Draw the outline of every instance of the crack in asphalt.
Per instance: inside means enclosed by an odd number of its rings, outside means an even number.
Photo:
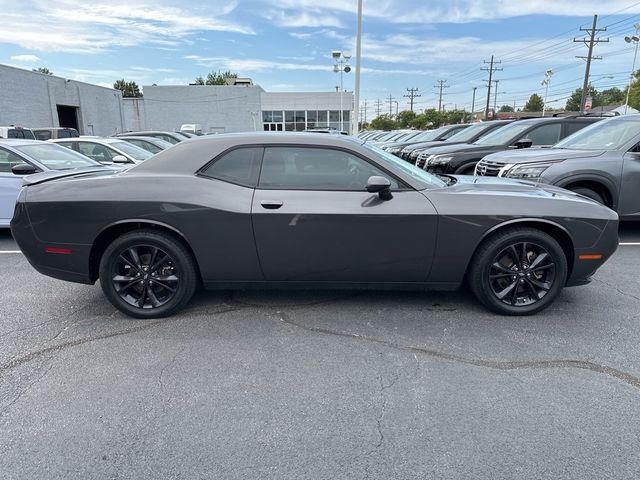
[[[276,314],[282,323],[316,333],[336,336],[383,345],[396,350],[417,353],[448,361],[485,368],[504,371],[532,369],[550,369],[569,368],[586,370],[615,378],[633,387],[640,389],[640,378],[612,367],[588,361],[567,359],[532,361],[495,361],[476,358],[469,358],[420,346],[406,345],[362,334],[338,331],[320,327],[309,326],[294,321],[284,312],[277,310]]]
[[[632,298],[636,300],[640,301],[640,297],[637,296],[627,292],[622,291],[619,287],[610,283],[604,281],[594,277],[593,280],[615,290],[622,295],[625,296]]]
[[[30,390],[46,376],[53,367],[51,364],[46,370],[33,381],[27,385],[27,387],[21,390],[8,404],[4,405],[0,411],[0,419],[8,409],[13,405],[25,394]]]
[[[32,351],[16,357],[3,364],[0,364],[0,376],[5,372],[47,354],[60,351],[87,343],[143,331],[162,324],[179,321],[182,317],[171,317],[149,321],[142,325],[138,325],[127,329],[75,339],[66,342],[53,345],[37,350]],[[212,316],[238,310],[242,309],[237,307],[231,307],[209,312]]]

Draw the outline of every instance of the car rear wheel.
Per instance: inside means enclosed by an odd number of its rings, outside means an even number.
[[[604,198],[597,192],[589,188],[583,187],[573,187],[569,189],[578,194],[582,195],[595,201],[603,205],[606,205]]]
[[[196,264],[191,253],[182,242],[168,234],[145,230],[129,232],[117,238],[105,250],[100,263],[100,278],[101,286],[108,299],[117,309],[130,316],[138,318],[157,318],[169,316],[184,307],[189,301],[195,292],[198,277]]]
[[[481,303],[494,312],[506,315],[527,315],[539,312],[551,304],[565,285],[568,271],[566,256],[562,248],[554,238],[544,232],[529,228],[514,228],[497,233],[485,240],[476,253],[470,266],[469,275],[470,288]]]

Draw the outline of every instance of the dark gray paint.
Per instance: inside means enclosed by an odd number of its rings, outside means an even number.
[[[462,282],[469,260],[481,240],[495,228],[520,222],[533,223],[565,233],[572,243],[575,254],[595,252],[605,254],[603,261],[578,261],[571,257],[568,262],[575,265],[568,284],[582,283],[617,247],[617,215],[606,207],[561,189],[499,179],[475,180],[471,177],[459,177],[455,186],[427,189],[421,181],[385,163],[382,167],[412,188],[394,192],[394,198],[384,203],[377,195],[363,192],[257,190],[195,175],[197,171],[222,152],[239,145],[314,145],[345,149],[378,164],[361,142],[335,135],[272,134],[234,134],[200,138],[179,144],[118,175],[62,178],[26,187],[18,200],[18,209],[12,223],[13,234],[31,263],[42,272],[58,278],[88,283],[95,281],[97,272],[89,270],[92,246],[102,231],[117,225],[132,223],[165,227],[181,235],[194,251],[204,283],[211,287],[264,285],[266,281],[278,285],[453,289]],[[45,254],[45,246],[65,246],[74,250],[72,255]],[[261,201],[282,201],[282,207],[276,210],[263,209]]]

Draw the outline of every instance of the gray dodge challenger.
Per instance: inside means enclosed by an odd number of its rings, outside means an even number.
[[[126,171],[117,173],[102,170],[47,172],[26,177],[11,222],[12,233],[29,262],[41,273],[63,280],[91,284],[99,280],[106,296],[117,309],[133,317],[165,317],[185,307],[199,285],[212,289],[281,288],[339,288],[452,290],[467,282],[476,298],[494,312],[510,315],[532,314],[550,305],[565,286],[582,285],[618,248],[618,218],[615,212],[583,196],[558,188],[524,181],[464,176],[435,176],[377,148],[350,137],[296,133],[245,133],[203,137],[183,142]]]

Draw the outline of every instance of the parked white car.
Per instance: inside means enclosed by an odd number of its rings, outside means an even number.
[[[151,152],[118,138],[88,137],[82,136],[78,138],[50,140],[52,142],[65,146],[94,160],[107,165],[116,163],[119,164],[138,164],[154,155]]]
[[[31,129],[18,126],[11,125],[9,126],[0,126],[0,138],[9,139],[9,138],[28,139],[34,140],[35,138],[33,131]]]

